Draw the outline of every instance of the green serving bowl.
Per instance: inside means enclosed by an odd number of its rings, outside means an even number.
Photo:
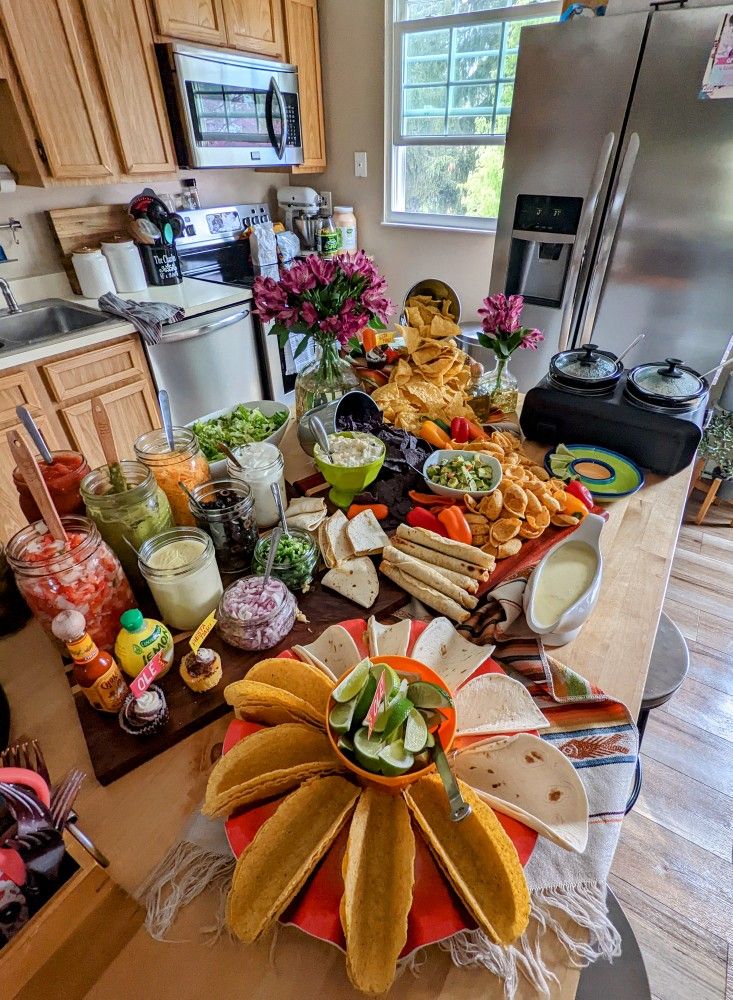
[[[374,435],[367,434],[363,432],[340,432],[338,436],[350,438],[357,437],[368,437],[380,444],[382,449],[381,456],[368,464],[361,466],[352,466],[334,465],[320,458],[318,454],[319,449],[314,450],[313,458],[316,466],[326,480],[332,487],[329,493],[329,497],[333,503],[342,508],[347,508],[352,502],[354,497],[375,480],[381,469],[385,458],[386,449],[384,443]]]

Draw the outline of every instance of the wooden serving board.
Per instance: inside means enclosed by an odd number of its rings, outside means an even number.
[[[241,679],[256,662],[298,644],[306,644],[312,641],[328,626],[341,621],[373,614],[379,618],[387,617],[410,601],[409,595],[389,580],[380,576],[380,593],[374,605],[366,611],[353,602],[315,583],[307,594],[299,596],[298,607],[309,620],[308,624],[296,622],[290,633],[273,650],[249,652],[236,649],[223,642],[215,629],[206,639],[205,645],[217,651],[222,659],[223,677],[217,687],[207,693],[195,694],[185,685],[178,672],[179,660],[189,651],[188,632],[176,637],[174,665],[158,683],[165,693],[170,715],[169,721],[161,731],[149,737],[134,736],[122,730],[115,715],[98,712],[92,708],[83,693],[77,688],[74,695],[77,711],[95,775],[102,785],[106,786],[232,710],[224,700],[223,691],[228,683]]]
[[[98,246],[103,241],[110,241],[114,236],[127,235],[128,215],[126,205],[101,205],[51,210],[47,212],[52,233],[56,243],[62,254],[64,267],[74,293],[82,294],[71,260],[71,254],[86,245]]]

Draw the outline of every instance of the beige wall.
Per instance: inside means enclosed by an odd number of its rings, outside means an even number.
[[[462,302],[462,319],[474,319],[480,301],[488,292],[493,244],[492,235],[382,226],[384,170],[384,0],[319,0],[319,19],[322,53],[328,168],[324,174],[294,178],[294,183],[308,184],[319,190],[332,190],[334,204],[354,204],[358,224],[360,245],[373,254],[388,278],[392,298],[400,302],[411,284],[424,277],[439,277],[455,288]],[[368,152],[368,178],[354,178],[354,151]]]
[[[53,241],[45,213],[48,209],[103,204],[126,203],[147,184],[159,192],[171,192],[181,187],[177,180],[151,181],[132,184],[91,186],[77,186],[47,189],[25,186],[10,194],[0,194],[0,222],[4,222],[11,215],[21,221],[23,228],[18,234],[20,245],[15,246],[8,230],[0,230],[0,242],[4,248],[8,258],[18,258],[17,263],[0,263],[0,276],[10,280],[14,278],[40,275],[61,270],[61,259]],[[253,201],[270,200],[276,186],[283,183],[279,174],[257,172],[247,169],[183,171],[181,177],[196,176],[201,200],[203,206],[216,206]]]

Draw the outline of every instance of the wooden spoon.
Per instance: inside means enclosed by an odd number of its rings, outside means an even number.
[[[68,544],[68,537],[65,530],[34,456],[27,443],[21,436],[17,429],[10,429],[6,435],[12,454],[30,492],[52,537]]]
[[[92,414],[95,427],[109,471],[111,485],[116,493],[127,492],[127,484],[122,473],[119,458],[113,437],[108,413],[102,398],[93,398],[92,403]]]

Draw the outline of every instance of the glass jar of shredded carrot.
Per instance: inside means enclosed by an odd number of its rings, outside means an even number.
[[[196,521],[190,511],[188,499],[178,483],[182,481],[191,492],[197,485],[210,479],[209,465],[200,448],[196,437],[190,429],[183,427],[173,427],[174,450],[170,451],[164,429],[157,429],[143,434],[136,441],[134,447],[136,458],[151,470],[158,484],[168,498],[176,525],[195,525]]]

